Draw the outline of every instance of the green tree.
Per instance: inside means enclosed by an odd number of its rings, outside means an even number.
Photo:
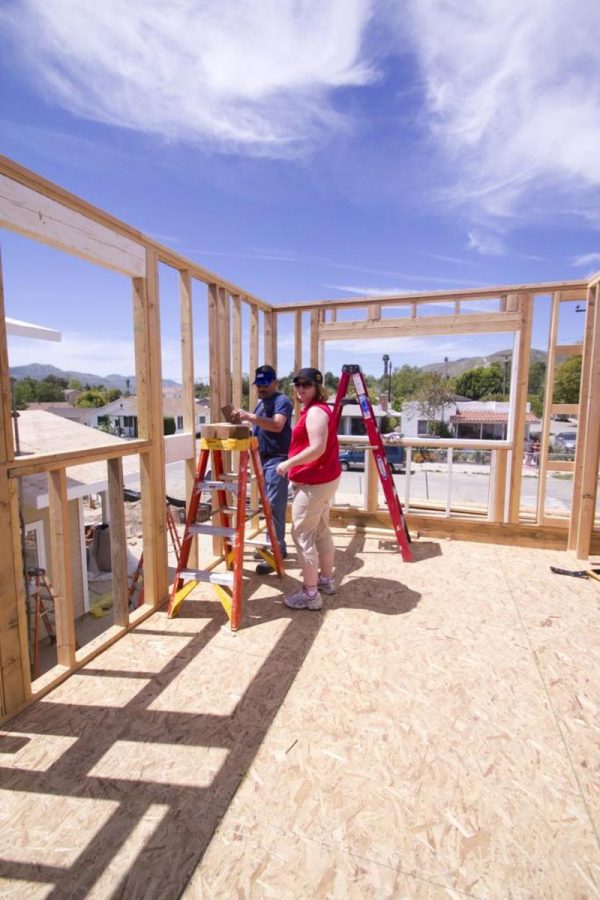
[[[170,416],[165,416],[167,417],[163,417],[163,435],[172,435],[176,433],[176,425],[174,417]]]
[[[83,391],[83,385],[79,380],[75,379],[70,379],[67,386],[69,389],[74,390]]]
[[[535,394],[539,395],[543,393],[545,385],[546,373],[546,363],[542,361],[537,361],[531,364],[529,374],[528,390],[530,394]]]
[[[420,414],[430,421],[429,432],[438,436],[449,436],[449,430],[445,420],[445,408],[454,402],[454,393],[451,384],[436,373],[427,373],[425,380],[414,396]]]
[[[579,402],[579,394],[581,377],[582,357],[576,356],[568,359],[557,367],[555,375],[553,402],[557,403],[574,404]]]
[[[51,374],[46,376],[42,381],[52,385],[56,385],[64,390],[68,387],[68,380],[64,378]]]
[[[456,394],[475,400],[488,399],[493,395],[502,395],[504,380],[501,364],[495,363],[489,366],[474,368],[465,372],[455,380],[455,390]]]
[[[417,367],[407,365],[403,365],[402,367],[394,369],[391,378],[391,384],[392,406],[396,409],[401,409],[403,403],[407,400],[413,399],[426,380],[427,374]],[[385,388],[387,391],[387,383]]]
[[[99,408],[105,405],[105,396],[102,391],[95,389],[90,389],[84,391],[77,400],[75,404],[77,407],[88,408]]]
[[[201,381],[197,381],[194,386],[194,390],[196,399],[204,399],[210,396],[210,385]]]

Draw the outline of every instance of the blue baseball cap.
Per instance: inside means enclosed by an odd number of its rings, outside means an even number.
[[[255,379],[253,384],[259,387],[264,387],[269,385],[277,379],[276,373],[273,367],[269,365],[263,365],[256,369],[255,374]]]

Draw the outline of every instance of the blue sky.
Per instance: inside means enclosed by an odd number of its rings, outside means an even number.
[[[105,0],[94,8],[85,0],[4,0],[0,10],[1,55],[0,108],[2,152],[270,302],[579,278],[600,268],[600,4],[586,0],[568,6],[558,0],[480,0],[466,5],[438,0],[368,0],[173,2]],[[62,330],[61,345],[11,339],[11,365],[39,361],[100,374],[133,372],[129,286],[124,279],[2,231],[6,314]],[[383,351],[397,364],[417,365],[507,348],[510,336],[362,342],[359,347],[328,348],[325,367],[335,370],[350,359],[381,375]],[[164,377],[179,378],[176,281],[168,271],[161,273]],[[561,319],[561,340],[580,338],[583,318],[569,303]],[[280,371],[292,368],[293,343],[287,320],[280,329]],[[545,350],[548,303],[541,300],[535,319],[534,344]],[[205,339],[197,335],[197,376],[207,372]],[[204,296],[198,288],[199,332],[203,331]]]

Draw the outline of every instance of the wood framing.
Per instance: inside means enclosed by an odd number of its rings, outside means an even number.
[[[513,445],[510,472],[509,505],[509,521],[515,523],[519,521],[522,472],[521,462],[523,458],[524,448],[525,414],[528,392],[532,319],[533,309],[530,295],[523,292],[513,297],[512,302],[518,307],[521,318],[521,326],[518,333],[516,358],[517,372],[516,383],[512,385],[511,390],[515,398],[515,413],[512,438]],[[511,308],[511,296],[508,296],[507,309]]]
[[[163,435],[162,372],[160,345],[160,315],[159,311],[157,258],[154,252],[148,251],[146,278],[133,280],[134,327],[138,410],[138,428],[140,436],[150,442],[149,449],[140,455],[140,473],[145,572],[144,587],[144,601],[151,606],[158,606],[166,599],[168,591],[168,577],[165,508],[165,468]]]
[[[13,426],[5,320],[1,255],[0,257],[0,532],[3,542],[3,550],[0,554],[0,716],[2,717],[19,708],[30,697],[30,683],[24,584],[21,550],[19,508],[16,481],[9,478],[8,468],[14,457]]]
[[[594,522],[600,445],[600,419],[595,412],[600,389],[600,324],[598,280],[560,281],[371,297],[330,298],[275,306],[157,242],[127,224],[9,160],[0,157],[0,225],[131,278],[139,438],[125,444],[15,457],[5,321],[0,279],[0,529],[8,551],[0,555],[0,717],[9,716],[28,702],[31,695],[18,496],[21,479],[47,477],[52,529],[52,561],[59,598],[57,608],[59,667],[33,688],[35,697],[98,651],[95,647],[76,652],[73,617],[74,591],[71,573],[72,554],[80,552],[68,534],[67,468],[100,461],[106,462],[111,526],[115,624],[105,639],[113,642],[167,598],[169,584],[165,512],[165,458],[163,423],[159,264],[169,265],[179,273],[184,431],[194,436],[196,429],[194,394],[194,317],[193,278],[207,286],[210,419],[220,421],[223,404],[243,405],[242,380],[248,363],[250,409],[258,402],[253,372],[262,362],[278,366],[278,331],[283,313],[291,313],[294,323],[294,371],[306,364],[323,368],[326,341],[394,340],[408,336],[506,333],[515,336],[508,441],[466,441],[426,438],[405,439],[409,472],[413,448],[494,451],[488,503],[477,507],[452,501],[452,465],[446,465],[447,488],[428,504],[413,493],[408,519],[410,527],[426,534],[469,540],[487,540],[548,547],[566,547],[583,558],[600,549],[600,533]],[[552,315],[537,501],[535,509],[523,507],[521,482],[533,311],[536,298],[552,296]],[[139,454],[142,501],[145,607],[132,613],[128,611],[123,508],[123,456]],[[354,527],[390,525],[387,510],[378,507],[378,481],[374,467],[367,465],[364,509],[334,510],[331,516]],[[551,391],[557,360],[583,354],[580,404],[554,404]],[[579,414],[576,462],[549,459],[551,415]],[[550,472],[573,473],[573,498],[570,516],[545,514],[545,481]],[[559,305],[588,297],[583,344],[558,342]],[[192,440],[185,464],[187,490],[191,491],[195,467]],[[310,322],[307,344],[303,351],[303,325]],[[485,313],[474,304],[485,299]]]

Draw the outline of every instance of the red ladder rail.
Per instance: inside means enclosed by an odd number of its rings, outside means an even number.
[[[371,449],[390,515],[397,542],[404,561],[413,561],[410,546],[410,536],[383,443],[376,421],[363,374],[359,365],[347,364],[343,366],[333,411],[333,416],[338,428],[344,400],[347,395],[349,385],[352,380],[371,447]]]

